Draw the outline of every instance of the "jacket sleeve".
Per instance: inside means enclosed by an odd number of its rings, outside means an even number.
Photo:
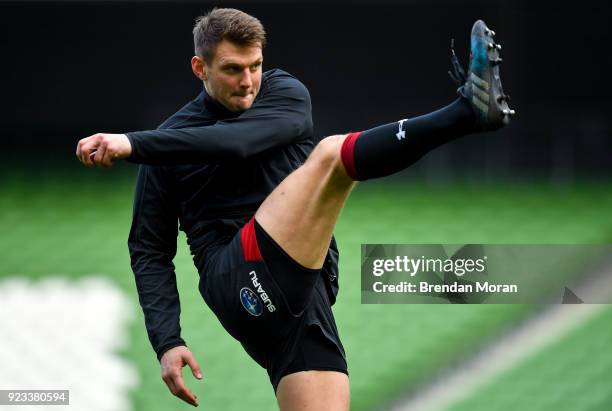
[[[181,164],[215,163],[245,159],[273,148],[288,145],[312,136],[312,120],[310,96],[305,86],[292,76],[286,74],[269,79],[255,104],[238,117],[220,121],[208,126],[135,132],[126,133],[132,145],[132,153],[128,160],[135,163],[172,165]]]
[[[186,343],[180,336],[180,304],[173,261],[175,255],[178,230],[178,212],[163,171],[160,167],[140,166],[136,185],[132,224],[128,240],[128,246],[140,304],[143,310],[148,337],[159,359],[169,349]]]

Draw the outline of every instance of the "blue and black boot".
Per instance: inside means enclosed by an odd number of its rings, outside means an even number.
[[[451,41],[451,61],[452,69],[449,73],[452,79],[459,85],[458,93],[470,102],[474,111],[476,119],[476,128],[481,131],[489,131],[496,130],[508,124],[516,112],[509,107],[510,96],[504,94],[499,72],[499,68],[502,61],[500,54],[502,47],[494,41],[495,32],[489,29],[481,19],[474,23],[471,34],[471,48],[469,69],[467,75],[459,63],[454,51],[454,41]]]

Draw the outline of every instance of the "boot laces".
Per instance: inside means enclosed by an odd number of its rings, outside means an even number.
[[[459,86],[461,86],[466,83],[467,79],[466,73],[459,61],[456,55],[454,48],[454,37],[451,41],[450,52],[451,70],[447,71],[452,80]]]

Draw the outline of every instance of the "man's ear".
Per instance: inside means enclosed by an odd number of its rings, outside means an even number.
[[[207,77],[206,66],[202,58],[198,56],[193,56],[191,60],[191,64],[192,70],[195,76],[199,79],[203,81],[207,81]]]

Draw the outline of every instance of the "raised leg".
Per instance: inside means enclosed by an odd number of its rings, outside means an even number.
[[[298,263],[308,268],[318,269],[322,266],[336,221],[355,181],[381,177],[395,173],[411,165],[431,150],[456,138],[479,131],[491,131],[507,125],[516,112],[508,107],[509,96],[503,93],[499,71],[501,46],[493,41],[494,32],[480,20],[473,25],[471,36],[471,57],[467,76],[452,51],[453,78],[463,85],[457,90],[460,97],[446,107],[425,115],[384,125],[359,133],[327,137],[319,143],[304,165],[287,177],[261,205],[255,217],[264,230]]]

